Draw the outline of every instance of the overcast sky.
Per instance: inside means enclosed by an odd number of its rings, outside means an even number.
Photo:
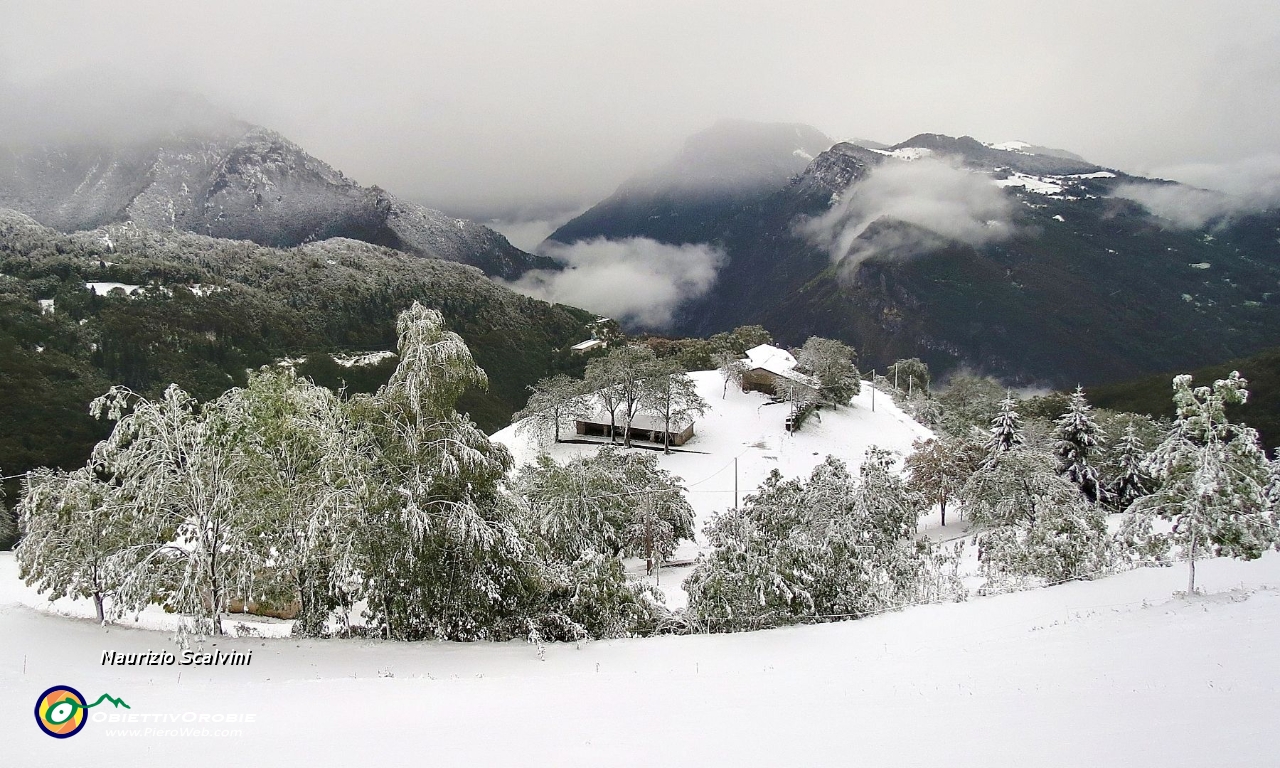
[[[1096,162],[1135,172],[1280,154],[1280,3],[1071,0],[988,2],[753,2],[741,0],[494,2],[212,0],[201,4],[165,0],[6,1],[0,4],[0,78],[19,85],[91,74],[198,92],[249,120],[276,128],[359,181],[446,209],[473,210],[478,203],[567,205],[598,200],[629,174],[671,153],[683,137],[723,116],[810,123],[836,138],[864,137],[892,143],[921,132],[967,134],[989,141],[1018,139],[1073,150]]]

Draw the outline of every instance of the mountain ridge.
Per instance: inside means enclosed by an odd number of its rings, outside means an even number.
[[[288,247],[332,237],[349,237],[413,254],[474,265],[488,274],[511,280],[531,268],[554,266],[548,260],[523,252],[487,227],[400,199],[377,186],[363,187],[274,130],[232,119],[207,126],[164,131],[128,141],[110,142],[64,139],[45,144],[29,142],[0,149],[0,206],[20,211],[57,230],[71,232],[127,221],[155,229],[169,228],[221,238],[246,239],[271,247]]]

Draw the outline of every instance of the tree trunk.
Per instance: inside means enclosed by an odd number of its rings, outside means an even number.
[[[105,623],[103,604],[103,595],[99,592],[95,592],[93,596],[94,600],[97,620],[100,625]]]
[[[940,501],[941,520],[941,524],[944,528],[946,524],[946,502],[945,498]]]

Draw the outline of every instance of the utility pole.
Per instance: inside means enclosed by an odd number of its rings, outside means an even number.
[[[871,399],[872,411],[875,412],[875,388],[874,386],[876,374],[874,368],[871,377]]]

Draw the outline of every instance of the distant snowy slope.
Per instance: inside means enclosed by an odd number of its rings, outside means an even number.
[[[7,146],[0,136],[0,206],[22,211],[46,225],[69,233],[128,220],[158,230],[172,229],[225,238],[250,240],[266,246],[287,247],[334,237],[345,237],[403,250],[416,255],[470,264],[490,274],[512,279],[533,266],[548,267],[551,263],[515,248],[503,236],[486,227],[405,201],[375,186],[365,188],[275,131],[241,122],[227,121],[120,143],[75,141]]]

